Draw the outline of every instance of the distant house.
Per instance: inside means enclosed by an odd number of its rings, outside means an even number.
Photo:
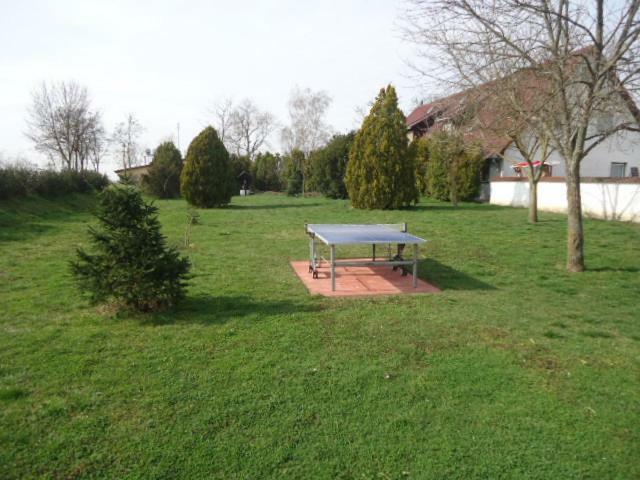
[[[136,166],[131,168],[115,170],[115,172],[121,179],[127,176],[135,183],[140,183],[142,176],[147,174],[151,165],[150,163],[146,165]]]
[[[409,138],[413,139],[431,135],[438,131],[458,129],[466,141],[479,143],[483,150],[485,161],[481,176],[482,188],[481,199],[488,200],[490,193],[490,179],[496,177],[507,177],[522,176],[522,168],[528,168],[518,150],[506,135],[501,135],[498,129],[489,129],[485,126],[491,123],[492,119],[499,116],[498,107],[489,100],[471,108],[467,108],[478,96],[484,86],[480,86],[475,89],[460,92],[417,107],[406,119]],[[640,169],[640,132],[621,132],[594,148],[581,163],[581,177],[626,177],[637,176]],[[546,162],[545,172],[548,177],[565,177],[564,161],[555,151]],[[638,109],[632,99],[624,99],[630,101],[628,113],[638,119]],[[460,126],[460,117],[464,117],[464,123]],[[593,128],[603,128],[600,124]]]

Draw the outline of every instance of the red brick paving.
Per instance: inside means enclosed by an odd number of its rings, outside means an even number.
[[[313,279],[312,274],[308,272],[309,262],[305,261],[292,261],[291,265],[297,275],[305,285],[311,294],[317,294],[330,297],[387,295],[425,293],[437,293],[442,291],[437,287],[418,278],[417,288],[413,288],[411,275],[403,276],[399,270],[393,272],[392,267],[382,266],[336,267],[336,291],[331,291],[330,265],[326,264],[319,268],[319,278]]]

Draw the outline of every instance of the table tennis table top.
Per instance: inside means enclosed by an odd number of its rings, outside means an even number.
[[[312,234],[323,242],[328,245],[365,244],[424,244],[426,240],[408,233],[402,229],[401,225],[369,224],[308,224],[306,227],[308,233]]]

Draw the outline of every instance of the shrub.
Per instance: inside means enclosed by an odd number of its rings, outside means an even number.
[[[255,189],[262,191],[278,191],[282,190],[282,160],[279,154],[274,154],[268,152],[264,153],[260,153],[256,156],[253,168],[253,179]]]
[[[303,152],[295,148],[291,153],[284,157],[284,169],[283,178],[286,183],[285,190],[288,195],[297,195],[302,193],[303,177],[302,169],[305,162],[305,157]]]
[[[228,204],[236,188],[236,180],[233,176],[228,152],[214,128],[210,126],[204,129],[199,135],[194,138],[188,148],[185,164],[181,176],[181,192],[188,202],[194,206],[206,208],[222,206]]]
[[[482,156],[481,149],[473,145],[466,145],[460,135],[441,132],[430,137],[428,144],[427,189],[429,196],[441,200],[454,202],[473,199],[477,195],[480,183],[480,172],[482,164]]]
[[[427,187],[427,170],[429,158],[429,142],[427,137],[421,137],[411,143],[410,147],[415,158],[416,178],[416,182],[418,190],[422,195],[426,195],[428,190]]]
[[[15,165],[0,168],[0,199],[6,199],[23,196],[29,194],[35,171],[26,167]]]
[[[61,171],[51,170],[38,170],[24,166],[15,165],[0,168],[0,198],[5,199],[29,195],[39,195],[45,197],[52,197],[74,193],[100,192],[108,186],[110,182],[106,175],[92,171],[83,171],[65,170]]]
[[[100,229],[90,228],[89,234],[96,253],[88,253],[81,249],[77,250],[78,260],[71,262],[71,269],[77,280],[80,289],[89,293],[93,302],[115,301],[140,311],[154,311],[171,306],[183,297],[190,265],[188,260],[180,257],[175,249],[167,247],[165,238],[160,231],[160,224],[157,218],[157,208],[144,202],[139,191],[129,186],[112,186],[100,194],[96,215],[100,223]]]
[[[347,191],[344,180],[348,163],[349,153],[355,137],[355,132],[351,132],[345,135],[335,135],[325,147],[319,149],[312,153],[310,158],[311,168],[311,182],[324,195],[331,198],[347,198]]]
[[[350,153],[345,182],[352,205],[357,208],[366,208],[397,209],[418,201],[418,192],[416,187],[414,159],[409,150],[406,132],[405,117],[398,107],[396,91],[391,85],[381,90],[370,112],[364,120],[362,127],[355,137]]]
[[[142,186],[145,191],[150,194],[162,198],[175,198],[180,196],[180,177],[183,165],[182,156],[180,152],[171,141],[166,141],[159,145],[155,150],[152,161],[147,174],[142,177]]]

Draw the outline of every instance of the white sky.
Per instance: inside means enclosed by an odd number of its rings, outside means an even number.
[[[146,128],[142,144],[152,148],[169,135],[174,135],[180,122],[180,147],[184,152],[189,142],[207,122],[207,108],[217,99],[228,96],[238,100],[247,97],[276,115],[281,122],[287,122],[287,100],[294,85],[328,92],[334,99],[326,120],[338,131],[346,131],[359,125],[355,108],[369,103],[383,86],[390,82],[396,86],[405,115],[419,92],[404,60],[411,57],[411,47],[401,42],[396,24],[402,7],[400,0],[273,0],[95,1],[84,0],[32,1],[0,0],[0,152],[9,158],[20,155],[32,160],[39,158],[24,135],[26,114],[32,90],[42,81],[75,80],[88,87],[94,106],[102,112],[108,131],[131,111]],[[280,144],[275,139],[269,147],[279,151]],[[105,171],[114,166],[107,160]]]

